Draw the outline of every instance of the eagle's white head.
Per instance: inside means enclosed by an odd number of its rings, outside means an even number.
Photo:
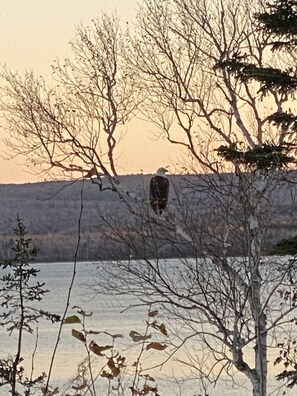
[[[161,176],[166,177],[166,174],[168,171],[166,168],[162,167],[158,169],[157,168],[156,174],[157,176]]]

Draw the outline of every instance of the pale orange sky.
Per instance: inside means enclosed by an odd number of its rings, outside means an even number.
[[[70,54],[69,42],[74,35],[75,29],[80,23],[87,24],[95,17],[100,16],[101,12],[112,12],[116,10],[122,21],[132,21],[135,15],[136,0],[0,0],[0,46],[1,62],[13,70],[21,72],[26,69],[33,70],[38,75],[49,77],[51,70],[50,66],[56,58],[62,58]],[[152,131],[153,126],[137,120],[127,129],[127,133],[121,145],[121,154],[119,158],[119,170],[121,174],[138,173],[153,173],[160,166],[169,166],[174,172],[174,164],[180,159],[179,150],[163,140],[155,141]],[[36,177],[24,164],[24,159],[20,158],[10,161],[4,160],[5,148],[2,142],[0,148],[0,164],[1,168],[0,183],[18,183],[39,181],[45,179],[44,173]],[[3,129],[1,129],[1,141],[3,138]]]

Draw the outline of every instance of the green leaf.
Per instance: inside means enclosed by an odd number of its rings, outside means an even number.
[[[64,319],[63,324],[72,324],[81,323],[81,321],[77,315],[74,315],[70,316]]]

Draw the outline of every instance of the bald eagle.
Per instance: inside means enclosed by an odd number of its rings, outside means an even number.
[[[166,207],[168,198],[169,188],[169,181],[165,173],[168,171],[164,168],[159,168],[156,173],[156,174],[150,181],[150,203],[152,208],[157,215],[163,214],[161,213]]]

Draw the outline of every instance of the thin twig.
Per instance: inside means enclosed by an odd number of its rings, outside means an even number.
[[[71,296],[76,275],[77,263],[78,254],[80,245],[81,237],[81,224],[83,212],[83,195],[84,183],[84,179],[82,180],[81,195],[81,201],[80,212],[78,222],[78,230],[76,250],[75,252],[73,266],[72,276],[69,288],[64,311],[59,328],[57,337],[50,364],[48,376],[46,385],[45,390],[45,394],[48,392],[49,384],[51,376],[55,358],[59,343],[60,342],[63,323],[65,319],[69,308]]]
[[[38,328],[37,326],[36,333],[36,339],[34,349],[32,354],[31,367],[30,382],[32,382],[33,378],[34,368],[34,364],[35,356],[37,349],[38,345],[39,333]]]

